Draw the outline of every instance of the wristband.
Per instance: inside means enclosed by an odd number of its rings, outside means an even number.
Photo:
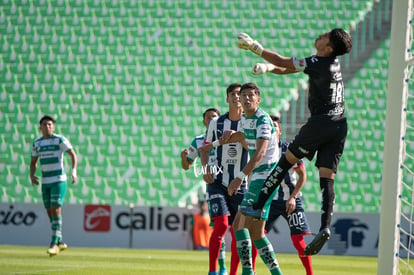
[[[247,175],[243,173],[243,171],[240,171],[237,176],[238,179],[239,177],[242,181],[246,176]]]
[[[76,177],[77,176],[77,172],[75,167],[73,170],[72,168],[72,175]]]
[[[215,140],[212,144],[213,148],[215,148],[221,145],[219,140]]]

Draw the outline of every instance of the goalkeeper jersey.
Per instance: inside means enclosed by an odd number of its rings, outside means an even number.
[[[31,157],[38,157],[40,162],[41,168],[42,180],[42,184],[49,184],[61,182],[66,181],[67,177],[64,170],[63,159],[63,153],[73,148],[68,140],[62,135],[52,134],[52,136],[48,138],[41,137],[35,140],[32,147]]]

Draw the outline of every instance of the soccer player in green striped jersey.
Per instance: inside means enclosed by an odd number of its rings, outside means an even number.
[[[67,249],[67,245],[63,242],[62,235],[62,213],[61,209],[66,192],[67,178],[64,168],[63,161],[63,153],[67,152],[71,159],[72,168],[71,175],[72,183],[77,182],[77,175],[76,171],[77,165],[77,157],[70,142],[63,136],[54,133],[55,127],[55,121],[51,116],[45,115],[40,120],[40,129],[43,135],[33,142],[30,167],[30,178],[33,185],[39,185],[39,179],[35,174],[37,167],[38,159],[40,162],[42,178],[41,183],[42,197],[44,205],[51,223],[52,233],[52,238],[50,246],[46,252],[51,256],[57,255],[61,251]]]
[[[239,132],[229,132],[229,135],[224,137],[220,143],[225,143],[245,140],[249,150],[250,160],[236,178],[232,181],[228,187],[228,195],[236,194],[238,188],[241,184],[244,177],[249,174],[249,186],[247,191],[241,204],[241,208],[250,206],[256,202],[262,188],[264,181],[277,164],[279,153],[278,138],[270,116],[262,109],[258,106],[261,100],[259,87],[253,83],[245,83],[240,90],[240,98],[244,112],[241,121],[243,129]],[[254,219],[253,217],[242,215],[240,209],[233,224],[237,242],[238,252],[242,265],[242,275],[253,275],[252,262],[252,240],[256,247],[261,258],[268,268],[272,275],[278,275],[282,274],[274,252],[273,247],[267,238],[264,231],[266,221],[268,217],[270,205],[273,196],[270,196],[263,209],[262,215],[260,219]],[[278,191],[276,189],[273,195]]]

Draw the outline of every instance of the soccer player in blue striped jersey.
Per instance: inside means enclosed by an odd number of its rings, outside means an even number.
[[[304,236],[310,234],[310,228],[304,211],[301,190],[306,181],[306,170],[303,160],[299,160],[287,173],[272,201],[270,208],[269,217],[265,226],[265,231],[269,233],[277,219],[281,216],[287,221],[290,229],[292,242],[306,271],[306,275],[313,275],[311,256],[305,255],[304,251],[306,246],[304,239]],[[278,116],[270,115],[272,120],[278,137],[279,137],[279,157],[286,152],[289,143],[281,140],[280,139],[282,133],[281,122]]]
[[[33,144],[31,156],[30,171],[30,178],[33,185],[39,185],[39,179],[35,175],[38,160],[40,161],[42,178],[41,183],[42,197],[44,205],[51,223],[52,233],[52,238],[50,246],[46,252],[51,256],[57,255],[61,251],[67,249],[67,245],[63,242],[62,235],[62,213],[61,208],[65,197],[67,186],[67,177],[64,170],[63,159],[63,153],[65,152],[70,156],[72,166],[71,175],[72,183],[77,182],[77,157],[70,142],[63,136],[54,133],[55,127],[55,121],[51,116],[45,115],[40,120],[40,129],[43,136],[35,140]]]
[[[200,155],[198,149],[204,145],[204,141],[205,139],[206,133],[196,136],[192,141],[188,149],[184,149],[181,153],[181,165],[184,170],[188,170],[192,166],[195,161]],[[203,116],[203,125],[207,128],[211,120],[212,119],[220,116],[221,114],[219,110],[215,108],[209,108],[204,111]],[[217,261],[219,266],[219,275],[227,275],[227,270],[225,264],[225,243],[223,239],[223,241],[220,250],[219,256]],[[214,149],[209,152],[210,159],[209,162],[213,162],[214,158]],[[211,222],[210,226],[214,226],[214,222]],[[211,211],[209,208],[209,213],[211,217]]]
[[[241,127],[240,121],[243,110],[240,101],[240,90],[241,84],[233,83],[227,87],[226,94],[226,101],[229,106],[229,112],[221,116],[210,121],[207,132],[205,141],[206,145],[201,152],[201,160],[203,167],[208,167],[208,153],[214,146],[215,150],[215,162],[213,166],[210,166],[212,173],[207,169],[203,176],[207,184],[207,192],[211,213],[211,217],[214,222],[214,226],[212,235],[210,239],[209,252],[209,275],[216,275],[216,262],[221,244],[228,229],[232,224],[246,190],[247,182],[247,178],[244,178],[239,189],[239,194],[234,196],[229,196],[227,190],[229,184],[240,172],[246,164],[248,160],[248,153],[246,145],[239,142],[219,146],[219,140],[225,131],[231,130],[235,131],[239,131]],[[237,253],[237,248],[234,236],[234,229],[230,227],[232,237],[231,252],[230,275],[236,275],[240,260]]]
[[[243,180],[249,174],[249,186],[233,224],[237,244],[238,252],[243,268],[242,275],[253,275],[252,241],[264,263],[265,263],[272,275],[278,275],[282,274],[272,246],[264,232],[265,222],[268,217],[268,213],[271,202],[271,197],[266,203],[263,209],[261,219],[256,219],[250,216],[242,215],[241,209],[252,205],[256,202],[264,182],[272,170],[276,165],[279,154],[278,139],[272,122],[268,114],[258,106],[261,100],[259,87],[253,83],[245,83],[240,90],[240,99],[244,112],[241,122],[242,126],[240,132],[230,132],[222,137],[221,143],[225,143],[239,141],[244,141],[248,147],[250,159],[246,165],[232,181],[228,187],[228,194],[231,196],[237,195],[239,188],[242,184]]]

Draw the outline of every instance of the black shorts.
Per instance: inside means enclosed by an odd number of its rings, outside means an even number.
[[[291,235],[296,235],[301,234],[305,235],[310,234],[310,227],[305,214],[302,204],[302,199],[297,197],[296,202],[296,206],[295,210],[291,215],[287,215],[286,208],[286,201],[280,200],[273,200],[270,207],[269,216],[264,229],[268,232],[273,228],[273,225],[279,216],[281,216],[286,220],[288,224],[290,229]]]
[[[339,162],[343,152],[347,134],[347,122],[345,118],[338,121],[331,120],[328,116],[313,116],[308,119],[307,123],[302,126],[299,132],[290,144],[288,148],[293,155],[300,159],[305,157],[310,160],[312,160],[316,152],[318,152],[315,164],[318,168],[323,167],[331,169],[336,173]]]
[[[228,193],[227,187],[226,187],[220,183],[215,182],[211,184],[207,184],[207,200],[209,205],[210,215],[212,220],[214,221],[214,218],[220,216],[229,216],[229,224],[232,224],[237,213],[244,196],[244,190],[242,190],[235,195],[229,196]]]

